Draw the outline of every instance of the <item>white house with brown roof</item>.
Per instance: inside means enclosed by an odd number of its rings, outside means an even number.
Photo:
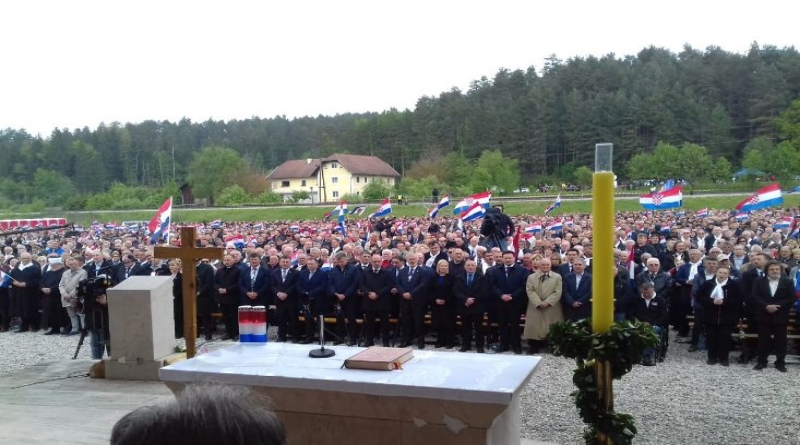
[[[359,195],[369,182],[381,181],[390,186],[394,186],[401,175],[388,164],[378,157],[346,154],[334,154],[322,159],[289,160],[277,167],[267,176],[272,191],[285,197],[291,196],[293,192],[301,190],[309,192],[313,203],[322,202],[338,202],[346,195]]]

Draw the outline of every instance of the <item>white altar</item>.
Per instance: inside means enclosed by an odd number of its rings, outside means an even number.
[[[469,445],[474,444],[511,445],[520,444],[519,395],[540,361],[538,357],[491,354],[469,354],[414,350],[414,358],[395,371],[375,371],[342,369],[343,361],[365,348],[333,347],[337,356],[326,359],[311,359],[307,353],[319,346],[269,343],[264,345],[237,345],[211,352],[161,369],[160,378],[176,393],[187,383],[210,381],[248,386],[270,397],[276,412],[286,426],[290,443],[317,444],[339,444],[348,441],[363,444],[400,445],[426,443]]]

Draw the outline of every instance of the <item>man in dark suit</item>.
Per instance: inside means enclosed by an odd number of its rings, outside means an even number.
[[[222,340],[228,340],[235,339],[239,336],[238,323],[238,305],[240,301],[240,290],[241,272],[239,268],[234,265],[235,261],[231,255],[226,254],[223,259],[223,267],[216,271],[215,278],[215,284],[216,294],[219,301],[223,319],[226,329],[226,333]]]
[[[210,264],[208,259],[204,259],[196,265],[197,277],[197,314],[206,340],[211,340],[214,323],[212,313],[216,311],[217,302],[214,296],[216,294],[214,286],[215,282],[215,274],[216,270]]]
[[[638,287],[639,295],[631,303],[630,318],[634,321],[646,323],[653,327],[656,334],[660,336],[663,329],[667,329],[668,317],[667,300],[656,294],[652,281],[643,281]],[[656,350],[655,348],[649,348],[644,352],[643,364],[649,366],[655,365],[654,357]]]
[[[132,254],[122,255],[121,263],[122,262],[121,266],[118,268],[116,277],[112,277],[112,284],[116,285],[131,276],[140,275],[141,267],[137,262],[135,257]],[[88,276],[88,270],[87,273]]]
[[[751,295],[751,300],[758,325],[758,362],[754,368],[756,370],[763,370],[767,365],[768,356],[773,347],[776,356],[775,367],[779,372],[786,372],[785,360],[787,345],[787,327],[790,309],[795,301],[795,292],[793,280],[784,276],[782,265],[776,261],[770,261],[765,268],[765,276],[756,278]]]
[[[311,260],[306,263],[306,268],[298,273],[296,288],[300,304],[304,306],[305,324],[305,335],[301,343],[306,344],[311,344],[314,340],[314,334],[318,325],[314,321],[314,317],[324,317],[325,313],[329,312],[331,308],[330,299],[327,292],[328,282],[328,275],[326,271],[320,269],[317,261]]]
[[[356,291],[358,287],[360,278],[359,266],[351,265],[345,252],[341,251],[334,254],[334,265],[328,273],[328,292],[332,297],[337,319],[337,339],[333,344],[338,344],[347,341],[349,345],[355,345],[358,337],[358,327],[356,320],[360,311],[360,302]]]
[[[381,255],[376,253],[371,256],[370,268],[362,272],[360,282],[360,288],[363,294],[362,309],[365,314],[364,322],[365,326],[365,347],[374,346],[374,333],[375,319],[379,318],[382,342],[384,347],[389,347],[389,333],[390,291],[392,281],[388,272],[381,268],[382,260]]]
[[[745,296],[744,315],[747,321],[747,333],[753,334],[758,332],[758,317],[756,317],[756,307],[752,298],[752,293],[754,284],[757,278],[764,276],[764,267],[772,260],[769,256],[762,253],[758,253],[751,258],[752,266],[741,276],[742,284]],[[742,356],[742,360],[746,360],[750,358]]]
[[[491,299],[497,311],[498,322],[500,334],[500,348],[498,352],[508,351],[510,346],[516,355],[521,353],[520,317],[524,307],[527,303],[527,296],[525,288],[528,273],[524,268],[515,266],[515,254],[511,251],[505,251],[502,256],[503,265],[495,266],[491,272]]]
[[[402,337],[399,347],[406,347],[411,345],[413,340],[417,339],[417,344],[420,349],[424,348],[424,341],[425,333],[424,318],[429,306],[429,288],[432,275],[428,269],[419,265],[420,255],[412,252],[407,255],[407,266],[399,271],[398,280],[400,320]]]
[[[93,279],[99,275],[105,274],[110,277],[113,277],[111,266],[111,261],[104,259],[103,253],[99,250],[93,252],[93,261],[86,263],[82,268],[87,271],[87,279]]]
[[[692,301],[692,291],[696,278],[703,277],[705,272],[702,260],[702,253],[696,249],[689,250],[689,261],[678,268],[675,277],[675,291],[670,302],[670,321],[678,330],[678,336],[684,337],[688,335],[689,331],[688,321],[685,317],[690,313]],[[700,325],[696,322],[695,327]]]
[[[270,299],[276,304],[276,324],[278,327],[278,341],[283,342],[287,341],[287,335],[291,335],[294,343],[298,343],[299,339],[295,332],[298,319],[298,311],[296,289],[297,271],[291,268],[291,261],[289,257],[285,256],[280,258],[279,267],[272,272],[270,283]]]
[[[660,269],[660,261],[654,257],[650,257],[647,261],[645,270],[636,276],[636,286],[637,290],[643,282],[649,282],[653,283],[656,294],[669,302],[673,288],[673,281],[671,275]]]
[[[263,306],[270,306],[269,295],[270,275],[268,271],[261,266],[261,259],[257,252],[249,254],[249,266],[242,274],[240,271],[240,292],[241,298],[240,305]]]
[[[13,280],[11,283],[12,297],[16,303],[21,319],[21,323],[20,327],[16,332],[37,331],[39,320],[37,307],[40,282],[42,277],[41,269],[37,264],[32,262],[32,255],[28,252],[23,252],[20,256],[20,263],[9,272],[9,274]]]
[[[573,262],[573,273],[564,276],[562,302],[565,310],[566,318],[573,321],[578,321],[585,318],[591,317],[592,309],[591,301],[592,293],[592,279],[591,274],[584,273],[585,266],[584,259],[580,258],[576,258]]]
[[[578,250],[573,248],[569,248],[566,253],[566,261],[559,265],[556,272],[564,278],[565,277],[573,272],[573,263],[575,259],[579,257],[580,254]]]
[[[483,321],[486,310],[486,300],[488,288],[488,279],[477,268],[476,262],[472,259],[468,259],[465,263],[465,274],[456,277],[454,287],[454,294],[456,302],[456,310],[461,319],[461,326],[462,346],[459,352],[465,352],[471,349],[473,329],[476,333],[475,344],[478,353],[484,353],[485,329]]]

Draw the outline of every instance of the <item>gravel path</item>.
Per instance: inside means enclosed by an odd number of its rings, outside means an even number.
[[[800,382],[797,364],[790,364],[788,373],[779,373],[773,367],[760,372],[751,370],[752,365],[731,364],[729,368],[706,365],[704,352],[688,353],[686,344],[677,344],[673,341],[666,361],[654,367],[636,366],[632,372],[614,384],[616,409],[635,416],[639,430],[637,444],[705,444],[712,445],[758,444],[781,445],[800,444]],[[522,395],[522,437],[566,445],[582,443],[581,433],[583,428],[570,395],[574,388],[571,381],[575,361],[544,355],[541,365]],[[7,375],[42,361],[71,359],[80,337],[44,336],[41,331],[36,333],[0,333],[0,376]],[[225,346],[228,342],[214,341],[204,345],[198,342],[198,351]],[[90,349],[87,339],[78,357],[90,359]]]

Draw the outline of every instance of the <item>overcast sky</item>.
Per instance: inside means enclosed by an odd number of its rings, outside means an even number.
[[[288,117],[411,108],[422,95],[437,95],[454,87],[466,89],[472,80],[485,76],[490,78],[502,67],[513,69],[543,66],[543,60],[552,53],[565,60],[574,56],[614,54],[621,57],[653,45],[679,52],[686,43],[700,50],[714,44],[728,51],[746,52],[753,41],[780,47],[797,45],[800,35],[796,25],[800,1],[678,1],[666,2],[618,1],[379,1],[150,1],[11,0],[0,4],[0,128],[24,129],[47,136],[53,128],[95,127],[102,122],[140,122],[147,119],[175,121],[185,116],[195,121],[284,115]]]

